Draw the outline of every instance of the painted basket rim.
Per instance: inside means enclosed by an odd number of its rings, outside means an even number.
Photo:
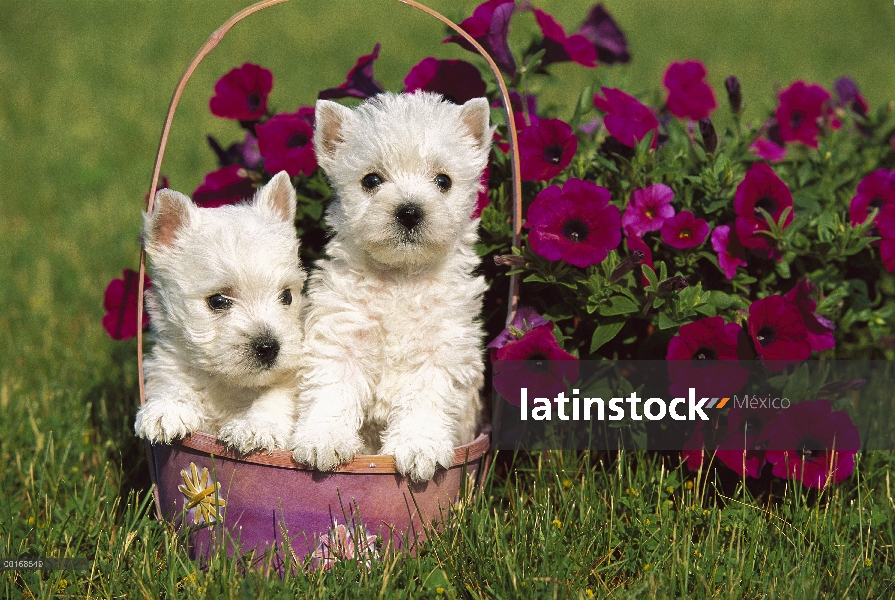
[[[329,474],[343,473],[354,474],[389,474],[404,477],[397,469],[392,455],[358,455],[349,463],[341,465],[332,471],[321,471],[311,466],[296,462],[293,458],[291,451],[282,449],[258,452],[246,455],[240,454],[219,441],[215,436],[202,432],[194,432],[186,437],[171,443],[172,448],[180,446],[211,455],[249,463],[288,469],[306,471],[316,471]],[[473,441],[455,448],[453,461],[450,468],[461,466],[472,463],[480,459],[491,449],[491,425],[485,425],[480,433]]]

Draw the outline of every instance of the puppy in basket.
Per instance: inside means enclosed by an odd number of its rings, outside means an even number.
[[[326,247],[327,256],[310,276],[305,322],[305,355],[297,424],[292,442],[296,460],[328,471],[362,453],[394,454],[397,470],[417,481],[432,479],[438,465],[447,468],[453,463],[455,446],[474,440],[480,419],[483,378],[482,329],[478,319],[486,283],[473,273],[479,263],[474,247],[479,221],[471,219],[488,157],[493,130],[489,125],[489,108],[486,98],[473,99],[461,106],[445,101],[438,94],[381,94],[353,110],[330,101],[317,101],[314,143],[318,161],[336,192],[326,217],[334,235]]]
[[[299,243],[294,225],[296,195],[287,172],[279,172],[249,203],[211,208],[198,208],[187,196],[166,188],[157,192],[154,211],[144,217],[143,239],[150,261],[154,286],[146,294],[155,343],[144,365],[147,402],[136,415],[136,435],[150,441],[167,443],[198,430],[213,434],[240,453],[287,447],[294,421],[302,342],[301,293],[306,276],[299,259]]]

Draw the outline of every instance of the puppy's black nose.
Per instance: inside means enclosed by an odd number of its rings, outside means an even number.
[[[405,204],[398,207],[395,212],[395,218],[406,230],[412,230],[423,218],[423,211],[419,206],[412,204]]]
[[[280,348],[278,341],[270,336],[264,336],[253,341],[252,347],[255,357],[261,366],[265,368],[270,368],[276,361]]]

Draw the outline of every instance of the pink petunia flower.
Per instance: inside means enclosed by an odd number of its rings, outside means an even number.
[[[345,82],[335,88],[330,88],[319,92],[318,99],[335,99],[349,97],[366,99],[383,92],[384,88],[373,78],[373,65],[379,54],[381,45],[377,42],[371,54],[359,57],[355,65],[347,74]]]
[[[481,176],[480,181],[482,188],[478,193],[476,205],[470,218],[472,219],[476,219],[480,217],[483,210],[490,205],[490,198],[488,192],[490,176],[490,166],[487,164]]]
[[[719,460],[742,477],[746,476],[758,478],[767,462],[765,444],[763,437],[768,426],[773,422],[783,409],[777,408],[743,408],[731,407],[727,415],[727,428],[725,438],[717,445],[716,454]]]
[[[579,267],[584,267],[602,262],[606,258],[608,251],[616,248],[621,241],[620,218],[619,209],[610,203],[609,191],[588,181],[573,178],[566,181],[561,189],[558,185],[551,185],[539,193],[529,208],[525,227],[530,228],[529,242],[533,251],[549,260],[561,260]]]
[[[741,266],[745,267],[747,266],[745,249],[739,241],[735,228],[728,225],[716,226],[712,233],[711,239],[712,247],[718,255],[719,266],[727,279],[732,280],[735,276],[737,267]]]
[[[113,279],[108,285],[104,294],[104,308],[106,312],[102,319],[102,324],[110,337],[115,340],[124,340],[134,338],[137,333],[137,313],[138,273],[130,269],[124,269],[122,279]],[[144,307],[142,323],[144,331],[148,326],[150,318]],[[144,276],[144,290],[152,286],[148,276]]]
[[[601,3],[592,7],[587,17],[577,32],[594,44],[599,62],[604,64],[623,63],[628,63],[630,59],[627,40],[621,29],[607,11]]]
[[[462,104],[471,99],[484,96],[487,87],[478,69],[470,63],[462,60],[440,60],[433,57],[427,57],[412,68],[404,80],[405,92],[414,92],[420,90],[432,92],[441,94],[445,99],[456,104]]]
[[[701,245],[709,234],[709,225],[704,219],[698,218],[690,211],[680,211],[678,214],[664,221],[660,231],[663,241],[672,247],[680,249],[691,248]]]
[[[518,406],[521,402],[521,388],[527,388],[527,395],[530,403],[534,398],[554,398],[558,393],[567,389],[567,382],[575,382],[579,375],[579,363],[577,358],[560,348],[552,332],[554,324],[549,321],[527,331],[523,337],[508,342],[498,349],[495,356],[493,381],[495,389],[509,402]]]
[[[789,479],[800,479],[807,488],[822,488],[829,482],[840,483],[850,476],[854,469],[854,456],[860,449],[860,433],[844,411],[833,411],[827,399],[797,403],[784,410],[766,427],[761,437],[765,439],[767,460],[773,465],[773,475]]]
[[[488,52],[500,69],[512,77],[516,75],[516,64],[508,44],[508,37],[510,18],[515,8],[514,0],[488,0],[474,9],[474,13],[459,25],[466,32]],[[458,34],[444,39],[443,43],[456,43],[467,50],[478,53],[467,40]]]
[[[213,208],[225,205],[234,204],[253,197],[256,190],[251,179],[246,176],[245,169],[240,165],[230,165],[207,174],[202,184],[193,192],[192,199],[195,204],[204,208]]]
[[[802,317],[805,326],[807,330],[807,339],[812,351],[822,351],[835,347],[834,335],[835,325],[828,319],[816,313],[817,304],[812,297],[815,290],[815,284],[811,282],[805,277],[799,281],[793,289],[783,296],[786,302],[797,309]]]
[[[210,111],[216,116],[220,117],[245,121],[252,121],[260,119],[266,114],[268,96],[272,89],[273,77],[270,71],[260,66],[246,62],[240,67],[234,68],[216,82],[214,95],[209,102]]]
[[[601,91],[605,98],[595,94],[594,99],[594,106],[598,109],[607,113],[604,119],[604,123],[610,134],[622,144],[633,147],[651,131],[655,134],[650,148],[656,149],[658,141],[658,121],[651,109],[641,103],[634,97],[618,89],[603,87]]]
[[[572,61],[587,67],[595,67],[597,63],[597,52],[595,47],[584,35],[578,34],[567,36],[562,26],[549,14],[534,7],[533,11],[537,22],[544,37],[543,47],[546,51],[541,64],[545,66],[554,63]]]
[[[265,159],[264,167],[270,173],[276,173],[284,169],[292,178],[301,173],[309,176],[318,167],[314,151],[313,140],[314,131],[313,125],[309,124],[306,116],[301,110],[292,114],[283,113],[276,115],[264,123],[256,126],[255,130],[257,134],[260,153]]]
[[[765,253],[770,257],[776,256],[776,250],[769,239],[757,232],[770,230],[768,223],[757,209],[761,208],[768,212],[776,222],[787,207],[793,207],[792,194],[787,186],[770,167],[763,163],[755,163],[747,172],[743,180],[737,187],[734,200],[734,209],[737,216],[735,226],[737,235],[743,246]],[[791,210],[783,223],[784,229],[793,221],[793,214]]]
[[[518,133],[518,139],[521,163],[521,178],[526,181],[546,181],[556,176],[570,163],[577,149],[578,140],[569,125],[558,119],[540,119],[537,124],[533,124],[525,127]]]
[[[516,312],[513,319],[507,328],[502,331],[494,340],[487,345],[488,349],[498,350],[508,343],[517,339],[512,330],[515,329],[523,335],[535,328],[550,323],[550,322],[541,316],[534,308],[527,306],[520,306]]]
[[[697,394],[717,396],[729,396],[739,392],[749,378],[749,370],[740,364],[738,359],[740,347],[746,342],[745,333],[737,323],[724,323],[723,317],[707,317],[681,326],[677,334],[670,340],[666,355],[670,384],[669,393],[677,397],[686,397],[690,388],[696,388]]]
[[[830,94],[819,85],[809,85],[800,80],[795,82],[779,95],[779,104],[775,112],[775,116],[779,125],[781,138],[785,142],[800,142],[812,148],[818,148],[817,138],[819,134],[818,120],[824,113],[825,104],[830,98]]]
[[[768,138],[763,137],[759,137],[750,145],[749,149],[758,157],[771,162],[779,162],[785,159],[787,152],[786,147],[777,144]]]
[[[667,219],[674,217],[675,212],[671,204],[674,197],[674,193],[671,188],[664,184],[659,183],[634,191],[628,206],[622,218],[622,225],[626,233],[641,237],[647,232],[659,230]]]
[[[890,171],[883,169],[878,169],[864,177],[858,185],[854,196],[851,201],[849,210],[850,220],[853,226],[863,223],[869,215],[871,209],[876,208],[881,210],[888,205],[895,205],[895,170]]]
[[[878,231],[882,238],[880,242],[880,252],[882,261],[884,266],[888,272],[895,272],[895,205],[887,205],[877,217],[877,225]]]
[[[703,63],[696,61],[686,61],[684,62],[672,62],[667,69],[663,78],[663,85],[669,92],[666,102],[670,112],[677,117],[697,120],[708,117],[717,105],[712,89],[705,81],[707,72]]]
[[[837,79],[834,83],[834,88],[838,97],[839,105],[850,109],[856,113],[863,116],[869,112],[869,105],[861,93],[855,81],[849,77],[844,76]]]
[[[753,302],[749,308],[748,328],[758,354],[765,362],[768,369],[774,371],[782,371],[789,365],[806,360],[811,352],[811,346],[808,340],[808,332],[801,314],[797,308],[789,303],[781,295],[773,295]]]

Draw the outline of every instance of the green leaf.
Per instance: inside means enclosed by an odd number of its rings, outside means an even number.
[[[642,264],[641,266],[643,274],[645,275],[649,283],[649,288],[652,288],[648,291],[656,291],[658,286],[659,280],[654,270],[646,264]]]
[[[605,305],[599,308],[599,313],[604,316],[608,316],[629,314],[638,312],[640,309],[635,303],[628,298],[623,296],[614,296],[609,299],[609,305]]]
[[[624,319],[615,320],[609,321],[597,327],[593,335],[590,348],[590,353],[594,352],[602,346],[613,339],[619,332],[625,323]]]
[[[734,302],[734,298],[722,291],[712,290],[710,301],[717,309],[728,309]]]

